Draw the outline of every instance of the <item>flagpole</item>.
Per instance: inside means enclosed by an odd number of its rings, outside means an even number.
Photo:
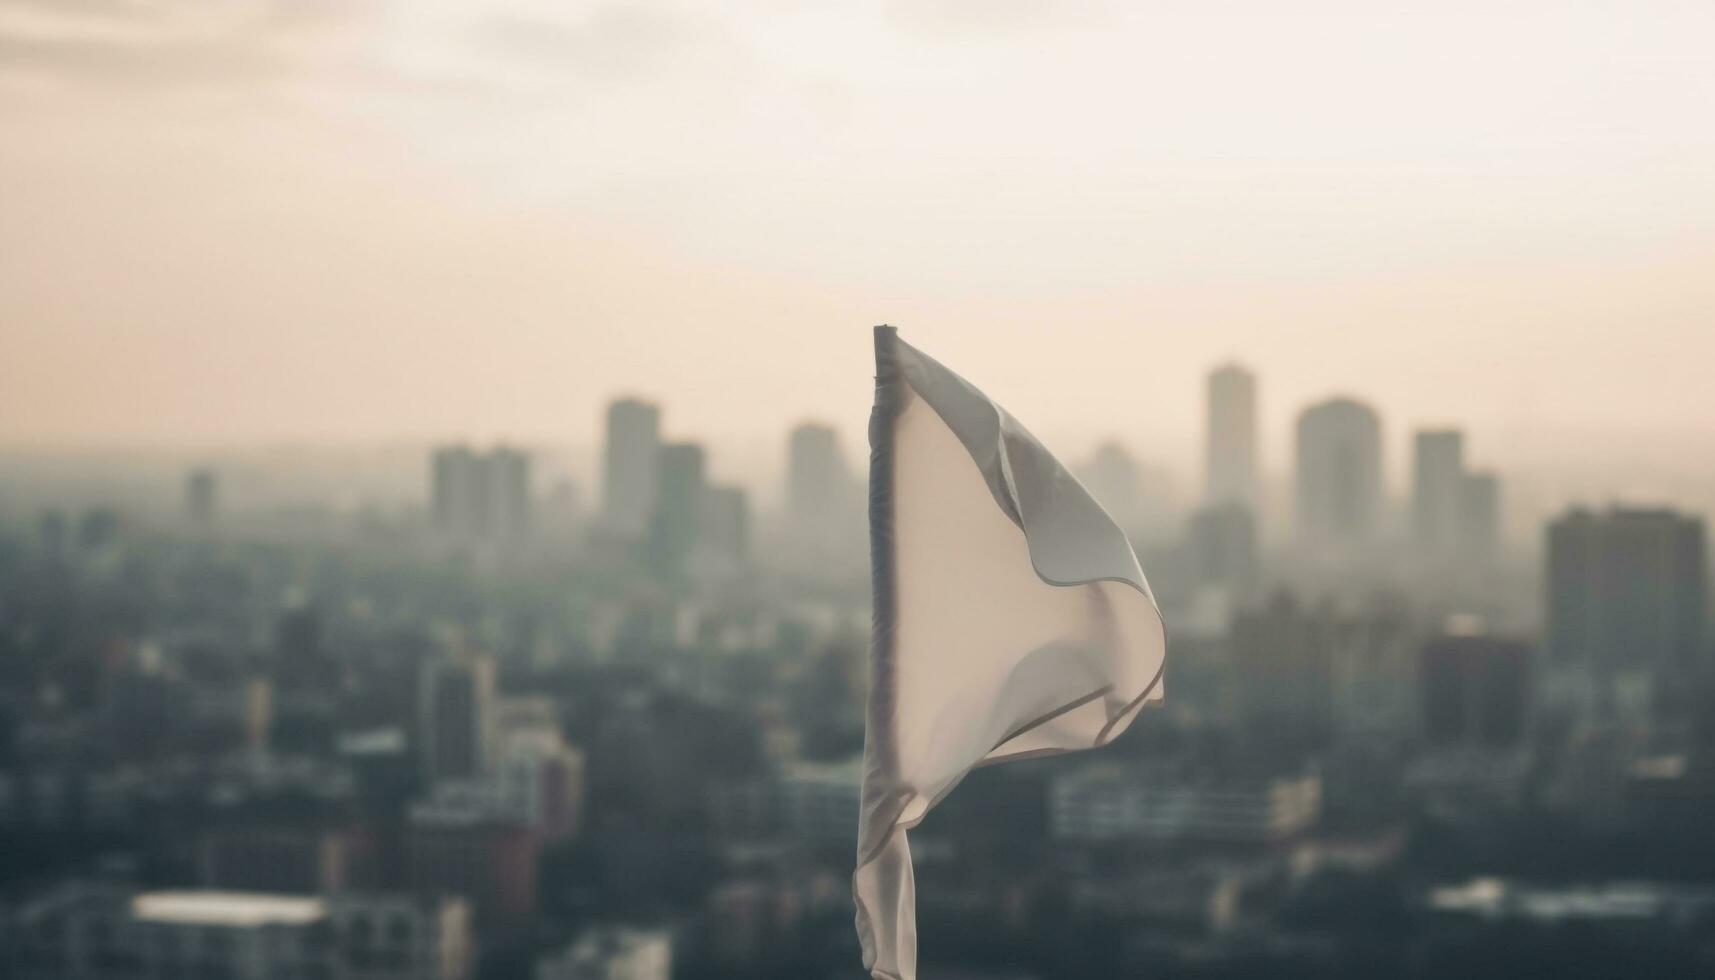
[[[898,688],[897,665],[897,584],[894,528],[895,474],[894,429],[906,395],[898,371],[896,328],[886,325],[874,327],[875,393],[869,428],[871,446],[868,502],[872,573],[872,617],[870,689],[867,706],[864,760],[864,789],[859,818],[860,830],[853,883],[857,930],[872,980],[900,980],[899,976],[881,969],[875,961],[878,943],[871,914],[887,914],[888,908],[869,909],[859,882],[867,866],[880,858],[896,833],[898,794],[890,792],[880,799],[871,797],[871,785],[892,788],[900,767],[894,717]],[[905,859],[903,887],[896,879],[888,887],[892,900],[878,896],[885,906],[897,904],[897,888],[910,888],[909,858]],[[886,927],[887,944],[898,942],[894,926]],[[914,935],[908,970],[914,974]]]

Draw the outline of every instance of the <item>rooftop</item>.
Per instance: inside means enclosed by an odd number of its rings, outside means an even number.
[[[211,891],[163,891],[138,894],[132,900],[132,916],[139,921],[211,926],[252,927],[267,925],[302,925],[318,920],[326,914],[326,903],[320,898],[258,893]]]

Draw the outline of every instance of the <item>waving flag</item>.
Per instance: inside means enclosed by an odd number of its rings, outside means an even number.
[[[1160,699],[1165,647],[1163,623],[1137,559],[1120,529],[1073,476],[1010,415],[966,381],[898,338],[894,327],[875,328],[876,392],[870,427],[871,461],[870,510],[874,600],[872,671],[854,895],[864,962],[875,980],[914,980],[917,971],[914,882],[906,833],[976,765],[1100,746],[1121,733],[1146,702]]]

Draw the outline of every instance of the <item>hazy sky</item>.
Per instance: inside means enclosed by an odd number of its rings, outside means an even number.
[[[1187,450],[1199,424],[1201,373],[1231,355],[1259,369],[1272,455],[1305,400],[1339,390],[1373,399],[1396,435],[1417,422],[1462,422],[1482,434],[1715,430],[1715,2],[1546,2],[927,0],[582,3],[539,0],[0,0],[0,443],[236,443],[261,439],[513,438],[589,444],[605,400],[632,390],[663,398],[674,433],[775,441],[790,418],[824,416],[859,440],[869,401],[869,325],[885,321],[986,388],[1039,432],[1114,433],[1141,449]]]

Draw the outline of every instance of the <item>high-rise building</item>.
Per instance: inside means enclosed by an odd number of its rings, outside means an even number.
[[[518,540],[528,528],[530,512],[530,458],[527,453],[501,446],[486,454],[477,452],[466,445],[440,447],[432,455],[431,509],[435,525],[442,532],[465,539]]]
[[[1557,666],[1591,668],[1604,673],[1624,670],[1675,671],[1694,668],[1705,641],[1707,622],[1707,563],[1703,520],[1667,510],[1613,508],[1601,514],[1577,508],[1551,523],[1547,533],[1548,632],[1550,659]]]
[[[1500,544],[1500,528],[1501,492],[1499,478],[1491,472],[1467,472],[1461,484],[1457,536],[1463,554],[1479,561],[1493,557]]]
[[[749,544],[749,513],[746,495],[742,488],[731,486],[710,486],[704,494],[700,521],[701,531],[698,553],[702,566],[710,572],[717,574],[729,573],[742,567],[748,558]]]
[[[185,499],[187,515],[193,523],[206,526],[214,523],[218,512],[218,481],[215,472],[208,468],[199,468],[191,470],[187,477],[185,489]]]
[[[1428,744],[1439,747],[1465,746],[1495,748],[1511,748],[1521,743],[1526,729],[1530,671],[1529,649],[1524,643],[1456,628],[1427,642],[1422,651],[1420,665],[1420,685],[1424,734]]]
[[[473,778],[488,772],[495,758],[496,714],[495,664],[487,656],[448,656],[426,664],[421,674],[419,698],[419,745],[425,779],[430,783],[446,779]]]
[[[1144,522],[1146,490],[1139,464],[1125,448],[1117,442],[1109,441],[1099,445],[1089,461],[1078,468],[1076,475],[1109,515],[1126,531],[1136,533]]]
[[[803,423],[789,433],[786,490],[786,511],[795,532],[810,532],[829,527],[842,518],[851,498],[854,484],[841,450],[836,430],[830,426],[816,423]]]
[[[654,513],[650,525],[650,554],[657,571],[670,573],[682,570],[685,562],[699,546],[707,491],[705,453],[699,444],[685,442],[662,445],[658,455]]]
[[[488,532],[498,539],[515,540],[523,536],[529,528],[531,505],[530,487],[531,461],[528,454],[503,446],[495,448],[487,458],[487,475],[489,486]]]
[[[602,510],[605,523],[612,531],[630,537],[641,537],[648,531],[654,514],[660,450],[660,409],[654,404],[627,397],[611,403],[607,411]]]
[[[1251,510],[1240,502],[1229,502],[1203,508],[1191,517],[1188,540],[1194,572],[1200,584],[1225,588],[1235,597],[1242,596],[1256,584],[1258,578],[1256,528]]]
[[[1466,570],[1478,568],[1495,554],[1499,542],[1500,482],[1494,474],[1466,469],[1462,431],[1456,430],[1427,430],[1416,433],[1414,451],[1413,498],[1413,534],[1420,554],[1431,559],[1457,559]]]
[[[1254,374],[1236,364],[1227,364],[1210,373],[1207,384],[1207,417],[1205,499],[1210,504],[1241,503],[1255,511],[1259,502],[1256,384]]]
[[[1461,528],[1465,473],[1463,433],[1457,430],[1425,430],[1415,434],[1413,484],[1413,532],[1419,547],[1439,552],[1456,546]]]
[[[1381,426],[1373,409],[1352,399],[1336,398],[1311,406],[1300,415],[1297,427],[1296,489],[1297,532],[1302,542],[1313,547],[1348,548],[1365,544],[1373,538],[1381,519],[1383,492]]]

